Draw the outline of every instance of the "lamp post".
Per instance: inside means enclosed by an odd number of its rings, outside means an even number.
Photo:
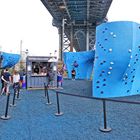
[[[21,50],[21,54],[20,67],[20,71],[24,69],[26,69],[26,59],[28,55],[29,52],[27,48],[25,51]]]
[[[57,50],[54,51],[54,56],[56,56]]]
[[[20,40],[20,57],[21,55],[20,62],[20,72],[22,68],[22,40]]]
[[[25,50],[26,58],[28,56],[29,50],[27,49]]]
[[[29,53],[29,50],[27,48],[25,51],[22,52],[25,54],[24,59],[25,66],[24,64],[25,68],[26,70],[26,67],[27,57]]]

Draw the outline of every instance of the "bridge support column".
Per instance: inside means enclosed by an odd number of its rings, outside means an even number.
[[[62,55],[63,51],[64,45],[63,39],[64,41],[64,36],[65,24],[65,20],[63,17],[62,21],[62,25],[59,29],[59,60],[63,61],[62,60],[63,55],[62,57],[63,53]]]
[[[70,52],[73,52],[73,41],[74,37],[73,32],[73,25],[71,23],[71,34],[70,47]]]

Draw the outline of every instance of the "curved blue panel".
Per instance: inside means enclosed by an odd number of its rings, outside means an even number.
[[[19,62],[20,56],[19,54],[15,54],[3,52],[1,53],[2,61],[1,68],[9,68],[13,66],[17,63]]]
[[[97,27],[96,34],[96,50],[95,54],[94,71],[93,92],[93,96],[100,97],[112,97],[127,96],[131,95],[138,94],[140,93],[140,24],[134,22],[120,21],[121,22],[117,22],[105,23]]]
[[[93,67],[93,63],[95,54],[95,51],[90,51],[88,52],[65,52],[64,55],[64,62],[68,71],[68,78],[71,78],[71,72],[73,68],[76,70],[76,79],[90,79],[91,77]]]

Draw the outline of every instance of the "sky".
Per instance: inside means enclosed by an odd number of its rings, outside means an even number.
[[[20,43],[22,39],[22,49],[24,52],[27,48],[29,50],[29,54],[32,55],[48,55],[58,49],[59,44],[58,40],[58,31],[56,27],[52,26],[52,18],[51,16],[45,7],[40,0],[0,0],[0,46],[2,51],[10,52],[15,53],[19,53],[20,51]]]
[[[109,20],[110,21],[132,21],[140,23],[140,0],[113,0],[113,1],[109,10],[107,16]]]
[[[51,16],[45,7],[40,0],[0,0],[0,48],[2,51],[15,53],[19,53],[20,51],[20,43],[22,39],[22,49],[24,52],[27,48],[29,51],[29,55],[38,55],[45,56],[50,54],[51,53],[53,54],[56,49],[58,53],[59,45],[59,40],[58,31],[56,27],[52,26],[52,18]],[[111,21],[123,21],[121,20],[134,21],[140,23],[140,15],[138,11],[139,11],[140,0],[113,0],[107,16],[110,22]]]

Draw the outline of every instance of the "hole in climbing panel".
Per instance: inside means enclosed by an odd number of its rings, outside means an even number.
[[[102,91],[99,93],[103,94],[105,92]]]
[[[105,73],[104,69],[103,71],[102,69],[102,73]]]
[[[131,77],[134,78],[135,78],[135,76]]]
[[[102,77],[102,74],[98,75],[101,77]]]
[[[98,83],[100,83],[100,81],[95,82]]]
[[[98,56],[94,57],[97,59],[98,59]]]
[[[103,86],[106,86],[106,84],[103,84]]]

